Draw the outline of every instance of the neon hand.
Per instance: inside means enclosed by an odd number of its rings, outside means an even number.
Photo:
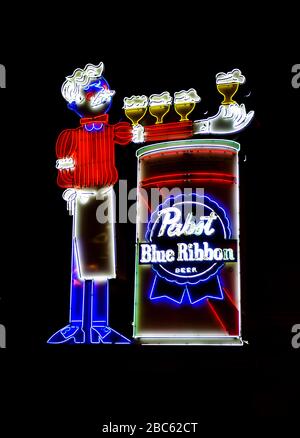
[[[252,119],[254,115],[254,111],[250,111],[247,115],[244,104],[232,104],[230,105],[221,105],[217,114],[214,116],[207,119],[194,122],[194,134],[208,133],[217,134],[225,134],[237,132],[245,128],[249,124]]]
[[[58,159],[56,162],[56,168],[60,170],[70,169],[74,169],[75,165],[73,158],[65,158],[63,159]]]
[[[145,141],[144,138],[144,128],[142,125],[138,124],[134,126],[133,125],[132,136],[132,142],[135,143],[142,143]]]

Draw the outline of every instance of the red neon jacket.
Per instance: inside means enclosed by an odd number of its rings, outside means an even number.
[[[114,125],[108,125],[108,115],[107,114],[91,119],[81,119],[81,127],[74,129],[69,129],[65,130],[59,135],[56,145],[56,154],[58,159],[71,158],[74,160],[74,169],[62,169],[58,171],[58,175],[57,182],[60,187],[67,188],[103,187],[116,184],[118,177],[118,173],[115,164],[115,143],[122,145],[128,145],[132,140],[132,126],[126,122],[121,122]],[[193,136],[192,121],[186,121],[157,125],[145,126],[145,142],[156,141],[176,140],[189,138]],[[101,130],[87,131],[83,125],[90,125],[95,122],[104,124]]]
[[[71,158],[74,160],[74,169],[62,169],[58,171],[57,184],[63,188],[68,188],[103,187],[113,185],[118,181],[118,173],[115,164],[115,143],[122,145],[128,145],[132,139],[132,128],[130,124],[126,122],[122,122],[112,125],[108,125],[108,114],[94,119],[97,124],[104,123],[101,130],[86,131],[84,125],[91,124],[91,119],[81,119],[82,126],[78,128],[65,130],[59,135],[56,145],[56,154],[58,159]]]

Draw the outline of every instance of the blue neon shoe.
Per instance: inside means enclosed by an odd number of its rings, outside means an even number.
[[[60,344],[64,343],[69,344],[74,344],[85,343],[85,334],[81,326],[77,325],[69,324],[52,335],[47,342],[47,343],[52,344]]]

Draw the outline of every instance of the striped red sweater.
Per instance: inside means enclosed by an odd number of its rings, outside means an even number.
[[[118,173],[115,164],[115,143],[126,145],[130,143],[132,138],[132,129],[131,124],[124,122],[113,125],[104,124],[101,130],[87,131],[84,126],[74,129],[68,129],[63,131],[59,136],[56,145],[56,154],[58,159],[67,158],[72,158],[74,161],[74,169],[67,169],[59,170],[57,181],[58,185],[63,188],[68,188],[103,187],[112,185],[116,183],[118,179]]]
[[[84,126],[74,129],[68,129],[63,131],[59,136],[56,145],[56,154],[58,159],[71,158],[74,160],[74,169],[65,169],[59,170],[57,181],[59,186],[63,188],[75,188],[96,187],[98,188],[113,185],[118,181],[118,174],[115,164],[115,143],[122,145],[128,145],[132,140],[132,126],[126,122],[121,122],[114,125],[110,125],[105,121],[101,130],[87,131]],[[192,121],[186,121],[157,125],[145,126],[145,142],[156,141],[176,140],[189,138],[193,136],[193,132]],[[84,121],[89,119],[82,119],[81,124],[84,125]],[[102,116],[108,121],[108,115]]]

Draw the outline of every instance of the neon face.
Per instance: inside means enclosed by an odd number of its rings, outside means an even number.
[[[62,87],[62,92],[63,96],[68,102],[68,108],[81,117],[95,116],[99,114],[104,114],[108,112],[110,108],[112,100],[112,96],[116,93],[108,87],[110,86],[102,75],[104,67],[103,62],[96,66],[88,63],[84,69],[76,69],[72,75],[67,77]],[[95,126],[94,130],[100,130],[99,126]]]
[[[88,85],[85,88],[84,86],[84,90],[85,92],[92,91],[96,92],[102,89],[104,89],[109,90],[109,86],[106,80],[102,77],[99,80],[93,81]]]
[[[85,95],[85,99],[94,110],[100,109],[104,104],[109,103],[109,105],[105,106],[104,110],[100,112],[108,112],[110,108],[112,99],[110,98],[116,93],[113,91],[111,91],[109,86],[106,80],[103,77],[98,80],[91,83],[83,89]]]
[[[111,106],[112,102],[112,96],[116,93],[110,89],[106,80],[102,77],[98,80],[92,82],[84,88],[82,90],[82,95],[83,99],[79,103],[73,102],[68,106],[82,117],[87,116],[100,114],[104,114],[108,112]],[[94,127],[97,130],[102,129],[101,128]]]

